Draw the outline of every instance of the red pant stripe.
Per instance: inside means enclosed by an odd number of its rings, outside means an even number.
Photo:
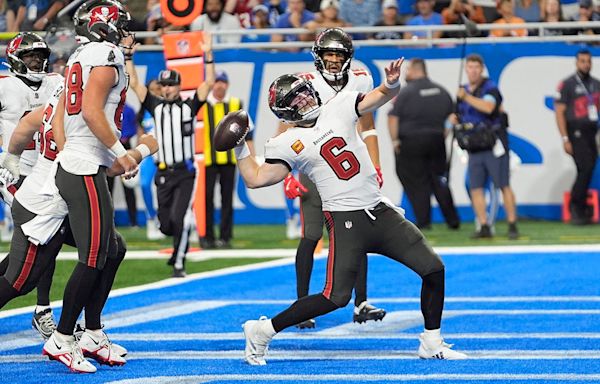
[[[97,259],[100,247],[101,225],[101,219],[100,210],[97,191],[92,176],[84,176],[84,180],[87,190],[90,207],[90,216],[91,220],[90,225],[91,232],[90,237],[90,245],[88,261],[88,266],[92,268],[96,268]]]
[[[335,248],[335,241],[333,219],[331,213],[323,211],[325,218],[329,235],[329,248],[327,265],[326,276],[326,282],[323,294],[327,299],[330,299],[331,294],[333,287],[334,268]]]
[[[25,261],[20,274],[15,282],[12,286],[19,292],[29,276],[30,273],[36,258],[38,248],[35,244],[29,243],[29,244]]]

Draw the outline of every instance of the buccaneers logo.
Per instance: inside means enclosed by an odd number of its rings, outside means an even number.
[[[23,39],[23,36],[20,36],[11,41],[10,45],[7,48],[7,54],[14,54],[18,49]]]
[[[107,24],[110,22],[116,22],[118,18],[118,10],[117,6],[100,6],[93,8],[90,12],[90,19],[88,24],[88,28],[91,28],[95,24],[99,22]]]
[[[275,105],[276,97],[277,90],[275,85],[273,85],[269,90],[269,105]]]

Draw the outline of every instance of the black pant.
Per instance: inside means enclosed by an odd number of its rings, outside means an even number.
[[[447,223],[450,227],[458,227],[459,219],[448,183],[446,171],[446,158],[444,138],[442,134],[420,134],[401,138],[400,152],[396,154],[396,171],[414,210],[416,218],[416,223],[419,228],[428,227],[431,223],[431,193],[435,195]]]
[[[214,191],[218,176],[221,192],[221,209],[220,232],[220,239],[226,242],[230,241],[232,237],[233,217],[233,194],[235,182],[235,165],[230,164],[226,165],[212,165],[206,167],[206,233],[205,238],[207,242],[214,242],[215,238],[214,231]]]
[[[129,226],[137,226],[137,205],[135,193],[135,190],[127,187],[123,185],[124,192],[127,208],[129,220]],[[112,194],[114,185],[114,181],[115,177],[107,177],[108,184],[109,186],[109,190]]]
[[[572,213],[581,217],[585,216],[587,208],[587,192],[593,175],[594,169],[598,156],[598,150],[596,144],[595,138],[597,130],[595,126],[574,129],[569,126],[568,133],[569,139],[572,143],[573,155],[577,170],[577,175],[571,191],[571,201]]]
[[[155,176],[155,183],[157,187],[157,193],[158,207],[157,214],[160,225],[160,231],[167,236],[173,236],[173,250],[172,259],[179,268],[184,259],[189,247],[189,239],[190,225],[186,221],[186,215],[191,205],[192,196],[194,188],[195,176],[195,171],[183,166],[174,169],[158,170]]]

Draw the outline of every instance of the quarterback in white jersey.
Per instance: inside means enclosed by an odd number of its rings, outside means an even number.
[[[11,40],[6,50],[7,59],[10,70],[15,76],[0,76],[0,131],[2,135],[2,150],[6,152],[10,138],[19,120],[32,110],[45,104],[52,92],[58,84],[64,82],[64,78],[60,75],[55,73],[46,73],[47,63],[50,54],[50,50],[44,40],[34,33],[26,32],[19,34]],[[20,167],[21,174],[25,176],[29,175],[37,157],[34,140],[26,148],[21,158]]]
[[[321,293],[300,298],[287,309],[272,318],[246,321],[243,326],[246,341],[245,360],[252,365],[265,365],[265,353],[273,336],[286,328],[345,306],[351,300],[351,293],[359,267],[367,252],[377,252],[407,266],[422,278],[421,301],[425,328],[420,337],[419,357],[426,359],[464,359],[467,355],[452,350],[443,340],[440,330],[444,298],[444,264],[427,243],[421,232],[390,204],[384,202],[378,188],[375,171],[364,145],[353,128],[355,120],[362,114],[373,111],[393,98],[399,91],[400,60],[393,61],[386,69],[386,82],[365,95],[354,92],[342,92],[323,105],[317,93],[307,81],[296,75],[282,75],[269,88],[269,106],[276,116],[294,126],[279,136],[266,142],[265,163],[259,166],[244,142],[235,148],[240,173],[248,187],[255,188],[271,185],[280,181],[295,167],[307,173],[316,185],[323,199],[324,214],[330,239],[325,286]]]

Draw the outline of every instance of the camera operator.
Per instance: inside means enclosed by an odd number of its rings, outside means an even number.
[[[465,69],[469,84],[460,87],[457,93],[458,103],[457,107],[458,115],[450,116],[450,122],[455,124],[455,134],[459,145],[469,153],[469,161],[468,165],[470,192],[472,203],[480,228],[473,234],[473,238],[491,238],[492,235],[486,212],[484,185],[487,179],[491,178],[495,186],[501,189],[508,222],[508,239],[518,239],[516,208],[514,193],[509,185],[509,164],[507,122],[506,114],[502,113],[502,96],[494,82],[483,77],[484,63],[482,57],[476,54],[472,54],[466,57]]]

